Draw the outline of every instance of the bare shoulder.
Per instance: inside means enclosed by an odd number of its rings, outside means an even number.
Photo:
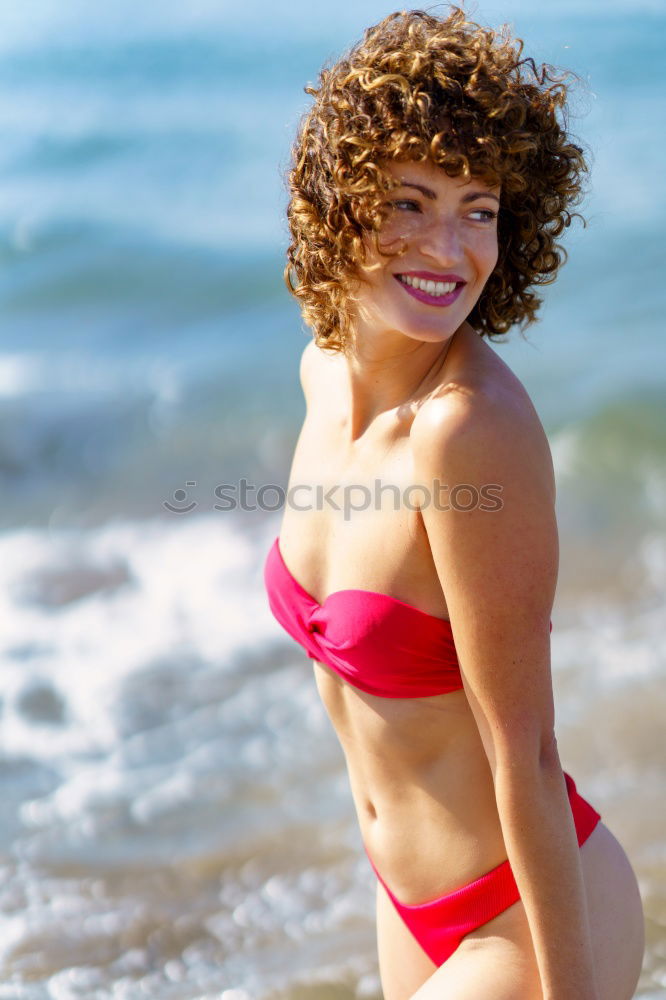
[[[310,392],[314,375],[314,367],[317,360],[316,356],[317,348],[314,340],[309,340],[302,352],[299,367],[299,375],[302,388],[306,401]]]
[[[302,352],[299,369],[300,382],[306,402],[312,399],[315,388],[327,374],[329,379],[337,357],[320,349],[312,338],[306,345]]]
[[[452,369],[446,382],[422,404],[413,423],[410,436],[413,454],[419,466],[443,472],[442,464],[455,465],[456,471],[462,474],[466,469],[470,475],[489,473],[492,468],[510,470],[512,475],[529,476],[533,484],[537,479],[554,503],[556,489],[551,450],[544,428],[534,405],[525,387],[504,361],[483,344],[488,354],[481,354],[471,366]]]

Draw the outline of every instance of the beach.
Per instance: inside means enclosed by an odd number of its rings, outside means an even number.
[[[250,3],[238,11],[210,1],[91,9],[80,0],[61,7],[45,2],[0,10],[0,229],[1,235],[0,508],[0,796],[0,1000],[381,1000],[374,931],[375,879],[362,847],[341,750],[316,692],[311,664],[269,613],[262,565],[281,524],[280,504],[304,410],[297,365],[309,336],[281,278],[287,241],[284,180],[291,139],[320,66],[393,8],[376,2],[269,10]],[[540,322],[492,344],[526,386],[548,435],[556,473],[560,566],[551,640],[558,743],[562,764],[626,850],[638,876],[646,917],[646,956],[637,998],[666,999],[666,783],[663,752],[666,662],[666,358],[662,179],[665,11],[656,2],[562,3],[556,14],[515,1],[478,7],[475,20],[511,23],[536,59],[573,69],[582,77],[569,126],[592,154],[589,191],[563,241],[569,256],[555,285],[544,287]]]

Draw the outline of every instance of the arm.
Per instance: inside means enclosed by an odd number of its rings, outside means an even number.
[[[550,615],[555,592],[559,559],[552,460],[544,431],[529,400],[500,391],[493,396],[449,396],[428,402],[418,414],[411,432],[416,481],[432,488],[433,479],[443,484],[500,485],[501,510],[437,510],[434,504],[424,505],[422,515],[449,612],[465,690],[491,768],[504,842],[530,927],[545,1000],[598,1000],[579,847],[556,744],[550,657]],[[439,506],[449,503],[449,493],[443,489]]]

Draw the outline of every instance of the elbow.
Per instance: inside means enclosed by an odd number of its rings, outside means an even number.
[[[523,738],[504,740],[501,746],[495,745],[488,757],[494,776],[499,771],[515,773],[525,771],[533,773],[538,771],[561,767],[556,737],[554,730],[550,729],[528,740]]]
[[[541,767],[549,768],[553,766],[561,766],[559,758],[559,754],[556,737],[554,732],[551,728],[542,738],[539,745],[539,751],[538,760]]]

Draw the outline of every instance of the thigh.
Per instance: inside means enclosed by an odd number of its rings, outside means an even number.
[[[378,881],[376,903],[377,931],[377,943],[380,975],[384,1000],[409,1000],[420,986],[430,978],[437,968],[424,951],[402,920],[382,885]]]
[[[519,900],[496,917],[471,934],[466,936],[456,950],[441,967],[436,970],[408,1000],[416,1000],[506,1000],[543,1000],[539,973],[523,903]]]
[[[493,1000],[542,1000],[539,977],[530,934],[522,903],[518,902],[462,940],[461,944],[439,969],[429,958],[403,922],[382,886],[377,884],[377,934],[380,973],[384,1000],[479,1000],[483,997]]]

